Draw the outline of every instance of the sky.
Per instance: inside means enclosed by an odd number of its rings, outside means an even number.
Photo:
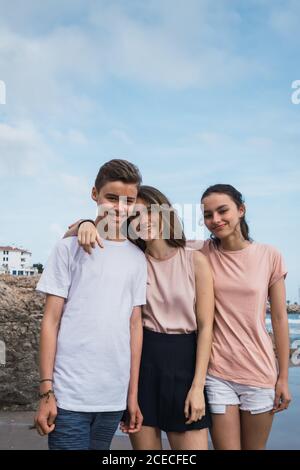
[[[300,144],[300,106],[292,98],[292,83],[300,78],[299,62],[300,40],[300,2],[296,0],[160,0],[14,0],[0,0],[0,84],[5,84],[6,98],[0,102],[0,245],[14,245],[26,248],[33,252],[33,261],[45,263],[53,246],[71,222],[95,216],[96,209],[90,195],[96,174],[103,163],[113,158],[124,158],[137,164],[143,174],[143,182],[161,189],[175,204],[198,204],[204,190],[211,184],[222,183],[232,184],[244,195],[251,235],[254,240],[276,246],[283,253],[288,269],[287,296],[290,301],[298,301],[299,274]]]

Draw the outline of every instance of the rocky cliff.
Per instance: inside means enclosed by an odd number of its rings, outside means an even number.
[[[35,409],[37,400],[39,374],[38,373],[38,351],[40,323],[43,313],[44,297],[34,290],[38,279],[37,277],[31,278],[6,276],[0,275],[0,341],[1,345],[0,352],[0,409],[4,410],[9,409]]]

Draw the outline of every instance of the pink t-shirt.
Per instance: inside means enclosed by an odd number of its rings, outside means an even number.
[[[147,290],[147,303],[142,307],[143,319],[143,326],[148,329],[159,333],[176,334],[186,334],[197,330],[197,325],[195,309],[195,277],[193,255],[193,251],[187,250],[183,248],[178,248],[169,258],[162,260],[158,260],[146,253],[148,269]]]
[[[213,272],[215,293],[216,308],[212,352],[208,370],[209,374],[238,383],[267,388],[275,387],[277,377],[277,365],[271,339],[267,332],[265,324],[266,308],[269,287],[287,274],[282,255],[272,246],[253,242],[244,249],[236,251],[225,251],[221,247],[217,248],[211,240],[207,240],[201,250],[208,258]]]

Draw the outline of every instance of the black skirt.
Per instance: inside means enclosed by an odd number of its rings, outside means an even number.
[[[187,425],[184,410],[185,401],[194,377],[196,357],[197,337],[195,333],[187,334],[166,334],[153,332],[144,328],[144,335],[139,382],[139,405],[144,418],[143,425],[147,426],[156,427],[166,432],[181,432],[211,427],[211,418],[208,409],[208,404],[205,390],[206,415],[200,420]]]

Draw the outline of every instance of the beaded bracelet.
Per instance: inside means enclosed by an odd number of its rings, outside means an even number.
[[[40,399],[46,398],[46,403],[48,403],[49,399],[51,394],[53,394],[53,395],[55,399],[55,395],[53,390],[51,389],[48,390],[48,391],[44,393],[40,393],[39,396]]]

